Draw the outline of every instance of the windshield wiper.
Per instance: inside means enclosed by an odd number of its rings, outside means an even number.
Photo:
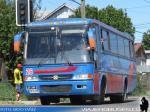
[[[60,44],[61,49],[60,47],[62,55],[62,57],[68,62],[66,63],[70,66],[74,66],[73,65],[69,59],[67,57],[64,51],[66,50],[64,50],[64,46],[61,40],[61,46]]]
[[[40,59],[40,60],[38,64],[37,63],[38,67],[42,64],[42,62],[43,60],[47,58],[48,58],[49,54],[48,52],[46,56],[47,57]]]
[[[70,60],[69,60],[65,54],[64,50],[64,46],[61,47],[62,57],[68,62],[66,63],[70,66],[74,66],[73,65]]]

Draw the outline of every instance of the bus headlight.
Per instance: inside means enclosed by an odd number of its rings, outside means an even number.
[[[93,77],[93,75],[91,74],[76,74],[78,75],[74,75],[73,79],[92,79]]]
[[[39,81],[38,77],[32,76],[25,76],[24,79],[24,81]]]

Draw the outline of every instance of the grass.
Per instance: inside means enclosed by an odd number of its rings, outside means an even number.
[[[132,93],[131,95],[136,96],[147,96],[148,94],[146,90],[144,89],[139,90],[137,87]]]
[[[0,86],[0,101],[15,101],[16,94],[15,87],[9,83],[5,82],[7,83],[2,83],[1,81]],[[26,100],[27,99],[25,95],[23,93],[21,99],[24,100]]]
[[[139,72],[137,75],[137,87],[136,88],[132,93],[133,96],[144,96],[148,95],[148,92],[146,91],[146,87],[142,84],[141,75]]]
[[[8,100],[12,101],[15,100],[15,96],[16,94],[15,89],[11,84],[7,83],[0,83],[0,100],[4,101],[8,101]]]

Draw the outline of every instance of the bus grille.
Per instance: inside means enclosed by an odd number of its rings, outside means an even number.
[[[72,87],[71,85],[43,85],[45,86],[41,86],[41,89],[45,92],[70,92]]]
[[[40,80],[47,80],[45,81],[52,80],[64,80],[71,79],[73,75],[69,74],[65,75],[60,74],[62,75],[49,75],[45,76],[47,75],[43,76],[39,76]]]

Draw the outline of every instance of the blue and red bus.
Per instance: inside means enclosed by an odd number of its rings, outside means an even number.
[[[14,43],[14,48],[17,53],[20,49],[21,42],[23,39],[24,47],[24,58],[23,69],[24,89],[24,93],[28,96],[37,96],[41,99],[41,104],[46,105],[50,104],[52,102],[59,102],[60,98],[66,97],[70,98],[71,103],[76,104],[84,104],[87,100],[91,100],[93,103],[98,104],[103,103],[105,97],[110,97],[111,102],[123,102],[125,99],[127,94],[133,91],[136,86],[136,72],[134,52],[133,44],[134,40],[131,36],[126,33],[121,32],[112,27],[105,24],[97,20],[92,19],[70,18],[64,19],[50,19],[45,21],[35,22],[28,24],[25,31],[20,33],[15,36]]]

